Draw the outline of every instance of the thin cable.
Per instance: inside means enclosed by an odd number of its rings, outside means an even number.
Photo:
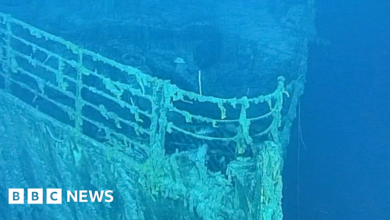
[[[307,148],[303,138],[303,136],[301,128],[301,110],[300,101],[298,101],[298,136],[299,134],[298,139],[298,143],[302,143],[303,146],[306,151],[307,149]]]
[[[297,219],[300,220],[300,160],[301,142],[305,150],[307,150],[305,142],[304,143],[301,127],[301,110],[300,101],[298,101],[298,127],[297,138],[298,142],[297,153],[297,195],[297,207],[298,211],[297,216],[298,214]]]
[[[298,139],[297,156],[297,213],[298,211],[297,215],[298,215],[297,219],[300,220],[300,150],[301,144],[299,140],[299,131],[298,134]]]

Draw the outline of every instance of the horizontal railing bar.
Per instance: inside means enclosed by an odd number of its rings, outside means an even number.
[[[47,70],[48,71],[52,72],[54,74],[59,74],[60,71],[53,68],[44,64],[41,62],[26,55],[12,49],[11,48],[12,53],[13,53],[18,56],[24,59],[29,62],[29,63],[33,65],[36,64],[41,67]],[[62,77],[74,83],[78,82],[74,79],[64,74],[61,74],[61,78]]]
[[[146,149],[143,145],[142,143],[139,143],[130,139],[124,135],[112,129],[105,126],[101,123],[97,122],[85,117],[86,116],[82,116],[82,119],[98,127],[98,128],[103,130],[107,132],[107,130],[109,134],[113,134],[119,136],[124,139],[129,143],[140,147],[144,149]]]
[[[124,88],[130,92],[133,95],[147,99],[151,101],[154,99],[149,95],[148,94],[144,94],[138,90],[130,87],[130,85],[123,83],[115,81],[113,81],[109,78],[103,76],[93,71],[89,70],[85,68],[83,68],[83,72],[82,70],[83,75],[91,75],[95,76],[101,80],[102,82],[105,80],[111,80],[112,83],[118,85],[119,85],[120,88]],[[85,70],[88,73],[84,73]]]
[[[71,107],[64,105],[60,103],[58,103],[46,96],[46,95],[39,93],[25,84],[20,82],[13,79],[9,79],[11,82],[16,84],[22,87],[23,88],[28,90],[34,94],[41,96],[41,97],[47,101],[48,101],[60,108],[66,113],[70,114],[70,113],[74,114],[71,116],[74,117],[75,113],[75,112]]]
[[[54,85],[47,81],[46,81],[43,79],[34,75],[31,73],[21,68],[22,67],[17,67],[16,70],[17,70],[22,74],[27,75],[33,78],[37,81],[38,84],[40,84],[39,81],[42,81],[43,83],[43,85],[48,86],[53,89],[58,91],[58,92],[62,93],[66,96],[74,100],[76,100],[76,97],[71,92],[67,91],[65,91],[57,86]]]
[[[190,116],[188,117],[190,117],[197,120],[209,123],[217,122],[218,123],[230,123],[239,122],[239,119],[215,119],[207,118],[202,116],[196,115],[194,115],[186,111],[175,108],[177,107],[173,107],[168,110],[178,113],[184,117]],[[252,121],[250,122],[260,120],[266,118],[267,118],[273,114],[275,110],[271,110],[271,111],[264,114],[260,116],[252,118],[247,118],[247,120]]]
[[[224,138],[214,137],[205,136],[192,133],[182,129],[176,126],[171,122],[172,124],[168,126],[172,128],[172,129],[185,134],[196,138],[205,140],[214,141],[233,141],[235,140],[237,136],[228,138]]]
[[[18,40],[25,44],[43,52],[49,56],[49,57],[53,57],[67,64],[68,64],[74,68],[78,68],[80,65],[79,63],[73,60],[64,59],[64,58],[44,48],[39,46],[39,45],[34,44],[24,39],[14,35],[11,35],[13,38]]]
[[[147,130],[141,127],[141,126],[134,122],[126,120],[118,116],[118,120],[136,129],[136,127],[138,127],[140,128],[136,130],[139,130],[141,134],[146,134],[150,135],[150,131]],[[85,104],[90,107],[100,112],[100,108],[88,102],[84,101],[84,105]],[[103,117],[108,117],[110,119],[114,120],[114,119],[102,114]],[[107,112],[109,112],[108,110]]]
[[[122,107],[125,107],[132,111],[135,111],[147,117],[151,118],[152,116],[152,115],[146,112],[139,109],[138,107],[131,105],[124,101],[119,99],[115,99],[115,98],[99,90],[94,87],[83,85],[83,88],[85,88],[92,92],[110,100],[117,103],[118,104]]]

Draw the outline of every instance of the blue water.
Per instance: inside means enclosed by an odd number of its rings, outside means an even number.
[[[287,159],[286,172],[293,179],[286,179],[286,196],[290,195],[285,202],[285,220],[293,219],[312,220],[390,220],[390,129],[390,100],[390,1],[367,1],[363,0],[345,1],[328,0],[330,1],[317,1],[316,5],[318,9],[316,23],[319,35],[330,42],[330,46],[311,45],[309,57],[309,69],[305,93],[301,101],[301,122],[303,137],[308,150],[301,146],[300,163],[300,208],[298,213],[296,196],[297,192],[297,141],[290,148],[291,153]]]

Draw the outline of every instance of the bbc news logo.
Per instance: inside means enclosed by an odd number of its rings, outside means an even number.
[[[114,199],[112,190],[103,191],[79,190],[72,191],[68,190],[67,189],[66,194],[67,202],[106,202],[111,203]],[[44,204],[43,201],[44,196],[43,189],[39,188],[28,188],[27,191],[27,204]],[[9,204],[24,204],[25,200],[25,189],[21,188],[13,188],[9,190],[8,196],[9,198]],[[51,189],[46,189],[46,204],[62,204],[62,189],[53,188]]]

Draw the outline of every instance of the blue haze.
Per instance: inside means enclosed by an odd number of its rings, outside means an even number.
[[[300,165],[300,218],[298,218],[296,181],[297,159],[297,140],[290,146],[285,171],[285,219],[318,220],[390,220],[390,99],[390,1],[379,0],[369,1],[364,0],[344,1],[329,0],[327,1],[316,1],[317,10],[316,25],[320,37],[331,42],[329,46],[311,45],[309,57],[309,68],[305,93],[301,101],[301,123],[303,135],[307,150],[301,146]],[[298,134],[292,134],[294,138]]]

